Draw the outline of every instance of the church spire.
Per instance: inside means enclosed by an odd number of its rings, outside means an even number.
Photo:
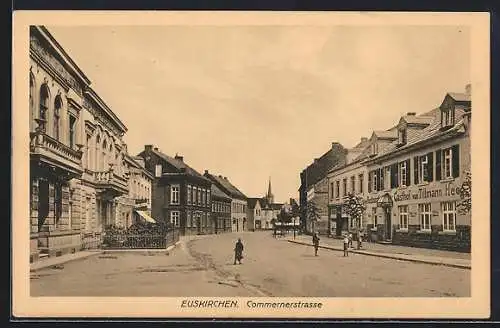
[[[270,204],[273,203],[274,203],[274,197],[271,190],[271,177],[269,177],[269,182],[268,186],[267,199]]]

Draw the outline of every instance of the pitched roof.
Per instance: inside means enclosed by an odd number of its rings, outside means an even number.
[[[247,201],[247,205],[249,209],[254,209],[256,206],[257,202],[261,203],[261,198],[248,198]]]
[[[455,100],[461,102],[466,102],[471,101],[471,97],[470,94],[463,93],[449,92],[446,94],[448,95]]]
[[[433,122],[434,118],[433,116],[426,116],[422,115],[418,116],[410,115],[406,115],[401,118],[408,124],[427,125],[431,124]]]
[[[231,200],[231,197],[225,193],[219,188],[214,184],[212,184],[211,187],[211,191],[212,197],[216,197],[228,200]]]
[[[193,176],[197,177],[204,180],[211,181],[205,177],[182,161],[169,156],[157,150],[152,149],[151,152],[158,156],[166,162],[176,168],[179,172],[183,169],[185,169],[187,174]]]
[[[374,131],[373,134],[378,137],[376,138],[383,139],[396,139],[397,137],[397,133],[396,129],[392,128],[393,129],[382,131]]]
[[[219,189],[220,187],[224,192],[228,193],[231,197],[241,199],[247,199],[247,197],[237,188],[232,184],[230,183],[228,179],[219,175],[219,176],[211,174],[207,172],[206,171],[205,176],[205,177],[217,184],[218,184]]]
[[[426,140],[432,138],[436,137],[450,133],[459,131],[463,124],[463,119],[459,119],[455,125],[450,129],[443,131],[441,129],[441,119],[439,110],[435,109],[431,111],[422,115],[428,115],[432,113],[434,115],[431,124],[425,128],[420,130],[409,130],[407,136],[407,143],[403,146],[398,146],[398,140],[392,142],[382,149],[379,149],[378,155],[371,158],[370,157],[370,161],[381,157],[389,154],[398,150],[407,148],[418,143]],[[461,117],[464,112],[464,109],[456,109],[455,117]]]

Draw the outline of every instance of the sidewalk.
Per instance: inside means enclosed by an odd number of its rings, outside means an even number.
[[[38,261],[30,264],[30,271],[32,272],[43,269],[48,267],[57,266],[61,265],[68,262],[81,259],[100,254],[104,252],[103,250],[96,250],[94,251],[81,251],[71,254],[66,254],[61,256],[55,257],[51,257],[44,259]]]
[[[442,265],[466,269],[471,269],[471,261],[469,253],[463,253],[447,251],[419,248],[391,245],[385,245],[381,244],[364,242],[360,250],[355,249],[350,249],[349,253],[361,254],[370,256],[374,256],[399,260],[423,263],[437,265]],[[324,237],[320,241],[320,248],[339,251],[343,251],[343,240]],[[283,239],[293,243],[312,246],[312,241],[310,236],[299,235],[294,239],[292,235]],[[356,247],[357,242],[353,242],[353,246]]]
[[[124,253],[156,253],[163,252],[167,253],[179,245],[180,241],[179,241],[165,249],[103,249],[88,251],[80,251],[72,254],[68,254],[57,257],[51,257],[44,259],[38,261],[30,264],[30,272],[34,272],[46,268],[56,266],[60,266],[68,262],[87,258],[91,256],[103,254]]]

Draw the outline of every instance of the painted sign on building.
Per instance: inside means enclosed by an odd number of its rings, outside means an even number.
[[[423,187],[413,190],[397,190],[394,196],[395,202],[433,198],[438,198],[438,197],[459,195],[460,188],[455,186],[451,182],[445,184],[444,188],[431,188]]]

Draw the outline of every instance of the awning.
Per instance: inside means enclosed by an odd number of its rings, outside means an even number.
[[[156,223],[156,221],[144,211],[137,211],[139,210],[135,211],[145,220],[148,222],[152,223]]]

